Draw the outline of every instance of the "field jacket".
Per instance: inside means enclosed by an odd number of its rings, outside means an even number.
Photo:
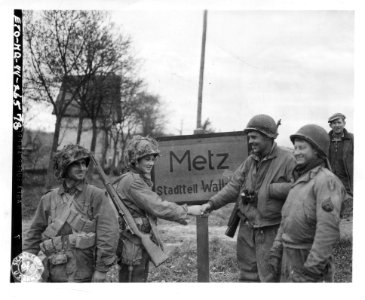
[[[186,225],[187,223],[187,205],[178,205],[172,202],[165,201],[158,196],[152,189],[153,184],[150,178],[149,178],[144,174],[132,168],[130,171],[122,175],[114,184],[119,195],[123,200],[123,202],[129,210],[134,218],[146,218],[146,212],[154,219],[159,218],[180,223]]]
[[[339,237],[340,210],[342,202],[346,194],[345,188],[339,179],[331,172],[322,166],[317,166],[297,179],[290,191],[282,210],[282,220],[275,240],[271,252],[274,253],[280,253],[283,246],[296,249],[309,249],[309,253],[303,267],[306,272],[318,275],[323,274],[328,263],[334,246]]]
[[[41,199],[38,205],[36,212],[29,229],[23,239],[23,251],[29,252],[37,255],[41,248],[49,251],[46,255],[61,250],[65,250],[65,238],[67,238],[67,242],[72,249],[77,248],[79,252],[87,251],[90,255],[90,249],[94,249],[96,253],[96,257],[90,261],[91,266],[88,267],[99,271],[106,272],[111,264],[116,261],[116,257],[115,253],[119,236],[118,221],[116,210],[104,191],[94,186],[85,183],[80,185],[75,195],[71,197],[66,194],[63,186],[52,190],[45,194]],[[62,242],[61,249],[55,248],[53,252],[47,245],[54,245],[58,241]],[[62,227],[58,230],[53,232],[53,229],[59,227],[58,222],[61,222]],[[80,241],[82,245],[80,249],[78,245]],[[94,241],[92,244],[92,237],[94,237]],[[76,264],[75,268],[79,268]]]
[[[222,190],[212,197],[209,201],[213,209],[217,209],[231,202],[239,201],[240,216],[249,222],[255,228],[280,224],[281,216],[281,210],[291,185],[292,172],[296,164],[293,153],[274,144],[269,154],[260,161],[256,155],[252,154],[241,164],[235,172],[232,178]],[[244,190],[254,191],[257,195],[257,203],[243,203],[239,196]]]

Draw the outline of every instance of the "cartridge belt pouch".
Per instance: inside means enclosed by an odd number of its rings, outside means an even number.
[[[59,265],[67,263],[67,256],[65,252],[63,251],[52,254],[49,258],[49,260],[50,264],[55,265]]]
[[[81,233],[77,234],[75,242],[75,248],[82,249],[86,249],[94,246],[95,244],[95,233],[91,232],[87,233]]]
[[[63,247],[61,246],[63,245],[61,236],[59,236],[46,240],[40,244],[40,249],[48,256],[52,254],[61,250],[62,250]]]
[[[95,220],[91,221],[91,220],[84,219],[79,213],[74,210],[71,210],[70,214],[68,217],[67,221],[71,226],[73,228],[77,231],[80,232],[95,232],[96,227]]]

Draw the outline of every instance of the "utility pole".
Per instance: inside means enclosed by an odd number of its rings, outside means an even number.
[[[193,133],[197,133],[201,132],[201,128],[202,124],[201,125],[202,107],[202,97],[203,93],[204,75],[205,52],[206,39],[207,23],[207,10],[204,10],[203,23],[202,43],[201,54],[200,69],[199,84],[198,99],[197,118],[197,122],[196,131]]]
[[[198,282],[209,282],[209,243],[208,220],[208,216],[203,215],[201,216],[196,216],[197,240],[197,260]],[[207,10],[204,10],[203,23],[202,45],[201,52],[200,72],[199,81],[198,101],[197,118],[197,125],[194,134],[199,134],[204,133],[201,122],[202,108],[202,97],[203,93],[204,73],[205,51],[206,40],[207,20]]]

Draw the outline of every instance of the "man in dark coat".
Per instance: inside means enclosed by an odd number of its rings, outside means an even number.
[[[345,120],[346,116],[340,113],[336,113],[330,117],[328,121],[330,126],[332,129],[329,133],[330,139],[329,156],[329,160],[334,174],[337,175],[344,185],[348,194],[353,196],[353,161],[354,141],[354,137],[352,133],[348,132],[345,128],[346,123]]]

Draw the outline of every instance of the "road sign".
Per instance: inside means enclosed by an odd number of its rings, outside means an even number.
[[[247,140],[242,131],[237,132],[232,132],[192,135],[165,137],[158,138],[160,151],[161,155],[155,165],[154,172],[155,191],[163,199],[177,203],[198,204],[206,202],[212,196],[221,190],[229,180],[237,168],[247,157],[248,153]]]

